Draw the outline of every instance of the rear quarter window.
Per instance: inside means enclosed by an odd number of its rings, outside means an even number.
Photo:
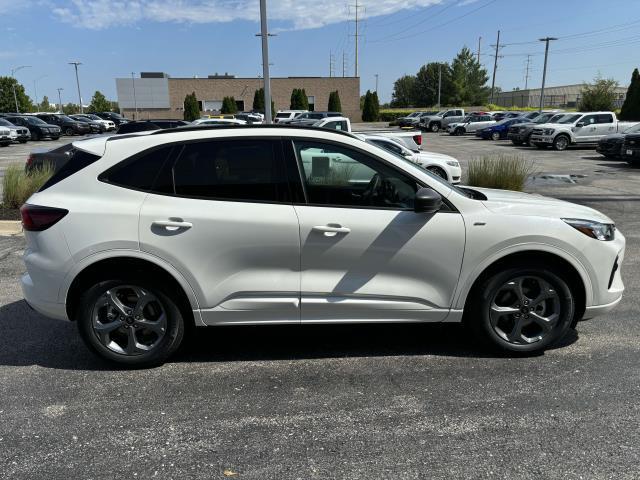
[[[156,183],[159,174],[162,170],[165,162],[171,156],[174,146],[170,145],[154,148],[135,155],[117,164],[106,171],[99,176],[99,180],[108,183],[130,189],[146,191],[151,191]]]
[[[72,148],[69,152],[70,159],[45,182],[43,186],[38,190],[41,192],[47,189],[65,179],[76,173],[100,159],[102,157],[78,149]]]

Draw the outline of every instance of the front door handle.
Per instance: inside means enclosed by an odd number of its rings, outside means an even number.
[[[351,230],[349,228],[336,224],[331,224],[327,225],[313,226],[312,229],[313,231],[322,232],[327,236],[332,236],[338,233],[348,234]]]
[[[193,224],[189,222],[172,220],[157,220],[152,222],[152,225],[166,228],[187,229],[192,228]]]

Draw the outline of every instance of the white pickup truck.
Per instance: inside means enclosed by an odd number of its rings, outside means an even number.
[[[622,131],[634,125],[637,122],[619,122],[614,112],[586,112],[568,113],[556,123],[539,125],[531,131],[530,144],[540,148],[551,146],[556,150],[564,150],[571,145],[595,145],[604,136]]]
[[[375,135],[384,136],[400,140],[406,147],[415,152],[419,152],[422,144],[422,135],[420,131],[416,130],[370,130],[352,131],[350,120],[346,117],[327,117],[313,124],[314,127],[344,131],[358,134]]]

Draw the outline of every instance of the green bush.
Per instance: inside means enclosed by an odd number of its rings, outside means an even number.
[[[534,169],[533,163],[519,156],[509,155],[501,155],[497,156],[483,156],[469,161],[467,185],[471,186],[502,189],[509,190],[522,191],[527,177],[533,173]]]
[[[233,114],[237,113],[237,105],[234,97],[233,96],[229,97],[230,96],[223,97],[223,101],[221,109],[221,113],[224,114]]]
[[[184,101],[184,108],[183,117],[185,121],[192,122],[200,117],[200,110],[199,105],[194,91],[192,94],[187,94]]]
[[[53,168],[49,166],[34,170],[28,174],[24,171],[23,167],[19,165],[9,165],[5,171],[3,179],[3,207],[7,209],[16,209],[21,207],[31,195],[37,191],[53,174]]]

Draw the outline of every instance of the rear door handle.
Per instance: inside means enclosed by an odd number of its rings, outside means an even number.
[[[189,229],[194,225],[192,223],[183,221],[167,220],[157,220],[152,222],[153,225],[166,228],[176,228]]]
[[[313,226],[312,229],[314,231],[322,232],[326,234],[333,234],[342,233],[347,234],[351,232],[350,228],[345,227],[335,224],[328,224],[330,225]]]

